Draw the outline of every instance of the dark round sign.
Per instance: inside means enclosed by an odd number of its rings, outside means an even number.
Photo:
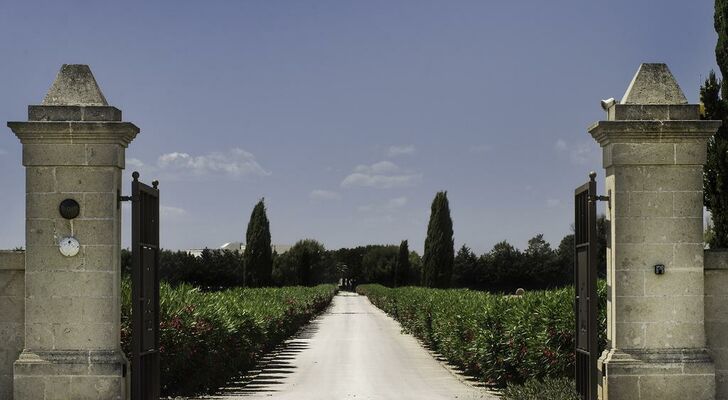
[[[76,200],[72,199],[65,199],[60,203],[59,207],[59,211],[62,217],[66,219],[74,219],[79,215],[80,211],[80,205]]]

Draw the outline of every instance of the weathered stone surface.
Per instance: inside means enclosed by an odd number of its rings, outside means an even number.
[[[127,399],[126,386],[126,379],[123,375],[123,367],[127,362],[124,356],[120,352],[100,351],[92,350],[83,352],[73,351],[23,352],[15,366],[14,391],[17,399],[84,399],[117,400]]]
[[[716,371],[716,399],[728,400],[728,250],[705,250],[705,317],[706,335],[709,351],[715,363]]]
[[[621,101],[621,104],[653,105],[688,104],[687,99],[666,64],[658,63],[644,63],[639,68]]]
[[[25,295],[24,284],[25,256],[24,252],[16,251],[0,251],[0,399],[13,399],[12,383],[13,379],[13,363],[23,349],[24,323],[25,304],[24,299]]]
[[[133,123],[121,122],[121,110],[108,106],[88,67],[83,65],[64,65],[42,104],[29,107],[29,121],[7,123],[23,144],[23,163],[26,167],[26,233],[27,263],[24,278],[25,311],[18,314],[15,300],[0,298],[0,347],[5,339],[16,345],[18,341],[1,321],[26,316],[25,329],[20,329],[20,347],[25,349],[14,364],[16,400],[47,399],[126,399],[127,378],[122,373],[126,361],[119,350],[120,322],[119,258],[121,214],[117,206],[117,197],[120,190],[125,148],[140,130]],[[58,211],[58,204],[67,197],[77,200],[82,211],[74,220],[65,220]],[[59,252],[58,241],[67,235],[79,239],[82,248],[76,256],[66,257]],[[0,285],[18,280],[2,277],[4,272],[0,267]]]
[[[108,105],[106,100],[99,87],[88,65],[76,64],[64,64],[44,99],[42,104],[50,106],[104,106]]]
[[[121,111],[115,107],[107,106],[48,106],[30,105],[28,111],[28,121],[121,121]]]
[[[715,369],[705,349],[707,343],[705,321],[713,302],[706,296],[703,267],[703,207],[702,190],[706,143],[720,124],[713,121],[699,121],[697,105],[688,105],[683,93],[664,64],[642,64],[621,103],[608,109],[608,121],[597,122],[588,130],[603,148],[603,164],[607,170],[606,190],[611,194],[606,217],[610,223],[611,245],[607,248],[608,282],[611,291],[607,306],[608,323],[607,334],[611,349],[601,357],[602,369],[606,376],[602,384],[601,399],[713,399],[715,388]],[[659,276],[653,272],[656,264],[666,265],[665,273]]]
[[[621,400],[684,399],[691,399],[713,400],[715,395],[715,369],[708,354],[704,350],[688,351],[663,350],[635,351],[623,351],[614,349],[604,353],[599,364],[600,371],[606,378],[601,384],[600,399]]]
[[[641,104],[637,105],[629,104],[614,104],[608,111],[608,120],[700,120],[700,109],[699,105],[648,105]]]

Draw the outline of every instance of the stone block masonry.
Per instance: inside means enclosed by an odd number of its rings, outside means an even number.
[[[120,279],[121,211],[117,205],[126,148],[140,130],[135,125],[121,121],[121,111],[108,105],[87,65],[63,65],[42,104],[29,107],[28,121],[7,123],[23,144],[23,162],[26,172],[26,212],[25,319],[24,348],[14,365],[14,400],[65,399],[123,400],[128,396],[127,362],[120,348]],[[59,214],[59,204],[66,199],[73,199],[80,205],[80,214],[68,220]],[[81,244],[77,255],[65,256],[59,250],[59,240],[74,237]]]
[[[728,400],[728,250],[705,250],[705,324],[707,341],[710,354],[715,364],[716,374],[716,400]]]
[[[21,251],[0,251],[0,399],[13,400],[13,364],[23,349],[24,339],[24,293],[25,253]]]
[[[607,326],[608,349],[600,359],[599,370],[602,380],[599,393],[601,399],[618,400],[677,399],[711,400],[715,397],[716,376],[715,367],[707,349],[705,307],[709,300],[705,295],[703,263],[703,212],[702,174],[706,156],[707,141],[720,126],[720,121],[701,121],[697,105],[690,105],[665,64],[642,64],[621,102],[614,104],[607,110],[608,120],[596,123],[588,130],[603,148],[603,165],[606,170],[606,194],[610,197],[606,213],[610,235],[607,253],[607,279],[608,283]],[[657,263],[666,266],[662,276],[655,273]]]

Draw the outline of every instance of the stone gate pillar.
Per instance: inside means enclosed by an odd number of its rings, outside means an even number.
[[[715,395],[715,373],[713,364],[706,351],[704,316],[703,227],[703,165],[706,159],[707,141],[720,126],[720,122],[700,120],[698,105],[690,105],[665,64],[642,64],[622,100],[608,108],[608,121],[598,121],[588,130],[603,148],[603,165],[606,170],[606,190],[610,200],[607,210],[610,232],[607,254],[608,296],[608,348],[599,361],[601,377],[600,398],[614,400],[660,399],[713,400]],[[665,265],[664,274],[656,274],[656,265]]]
[[[87,65],[63,65],[57,77],[41,105],[29,106],[28,121],[7,123],[23,144],[23,164],[26,168],[26,213],[25,340],[24,350],[14,365],[14,400],[61,399],[126,399],[126,360],[120,348],[120,210],[117,204],[126,147],[139,131],[135,125],[121,121],[121,111],[107,103]],[[71,201],[64,218],[59,211],[59,204],[68,198],[79,204],[77,216]],[[76,254],[74,239],[79,243]]]

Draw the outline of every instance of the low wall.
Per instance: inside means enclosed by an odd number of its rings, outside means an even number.
[[[13,364],[22,350],[24,343],[24,302],[25,286],[24,282],[25,266],[25,253],[21,251],[0,251],[0,399],[13,399]]]
[[[710,354],[714,361],[716,372],[716,400],[728,400],[728,250],[706,250],[704,254],[705,278],[705,325],[707,342]]]

